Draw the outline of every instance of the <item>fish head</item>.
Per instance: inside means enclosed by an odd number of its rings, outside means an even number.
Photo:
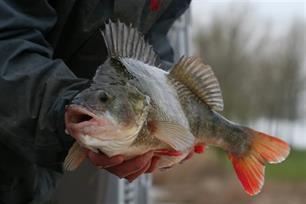
[[[139,91],[134,86],[127,84],[93,84],[88,88],[79,93],[66,108],[65,120],[66,128],[66,132],[77,140],[81,140],[84,136],[106,141],[118,140],[133,136],[136,137],[147,117],[149,110],[150,102],[150,98]]]

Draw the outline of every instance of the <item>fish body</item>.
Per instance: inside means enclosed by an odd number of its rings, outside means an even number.
[[[164,138],[171,143],[171,142],[179,137],[182,143],[173,144],[172,150],[186,150],[192,146],[194,141],[194,137],[189,130],[189,124],[184,112],[178,100],[175,88],[168,83],[165,71],[152,67],[152,72],[145,76],[141,71],[135,76],[129,72],[125,74],[126,67],[117,60],[113,58],[109,58],[104,64],[100,66],[91,86],[83,91],[75,97],[67,108],[66,121],[66,128],[67,132],[77,139],[81,146],[88,148],[95,152],[101,151],[111,157],[119,154],[124,155],[127,159],[144,153],[150,150],[165,149],[171,149],[171,146],[163,141]],[[156,83],[156,80],[163,78],[160,83]],[[164,136],[169,138],[160,137],[160,133]],[[167,132],[168,128],[172,129]]]
[[[251,195],[257,194],[263,185],[264,175],[264,164],[269,163],[278,163],[284,160],[289,154],[289,147],[287,143],[279,139],[237,124],[228,120],[217,112],[223,110],[223,101],[219,83],[210,66],[206,65],[197,57],[182,57],[178,63],[168,72],[161,69],[156,65],[156,56],[151,46],[146,43],[142,35],[136,29],[119,22],[115,23],[109,22],[102,33],[108,49],[109,57],[98,69],[93,81],[91,88],[80,93],[68,108],[66,120],[67,132],[75,137],[77,141],[67,156],[65,163],[66,170],[74,170],[84,158],[81,146],[88,148],[94,151],[100,151],[110,156],[120,154],[130,158],[153,149],[158,154],[162,155],[159,167],[169,167],[183,160],[195,145],[209,145],[221,148],[227,152],[239,179],[245,191]],[[105,102],[96,98],[101,98],[99,93],[108,95],[114,100]],[[71,125],[75,120],[78,126],[74,129]],[[81,123],[74,117],[85,118]],[[84,116],[90,115],[90,120]],[[77,115],[86,115],[81,117]]]

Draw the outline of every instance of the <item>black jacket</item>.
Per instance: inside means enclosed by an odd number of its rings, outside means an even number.
[[[98,65],[102,63],[107,56],[105,46],[98,29],[103,27],[105,20],[118,18],[128,23],[132,23],[142,31],[160,56],[162,60],[171,61],[173,56],[166,34],[176,18],[188,7],[190,0],[161,0],[158,11],[151,11],[149,0],[34,0],[0,0],[0,7],[0,204],[29,203],[33,200],[46,195],[55,184],[57,179],[60,175],[62,162],[72,142],[72,138],[64,133],[64,110],[65,106],[73,96],[88,85],[88,80],[93,76]]]

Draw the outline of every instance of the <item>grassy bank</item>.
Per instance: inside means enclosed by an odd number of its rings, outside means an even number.
[[[267,179],[287,180],[291,180],[306,181],[306,150],[298,150],[292,149],[289,156],[283,163],[276,165],[269,165],[266,169],[266,175]]]

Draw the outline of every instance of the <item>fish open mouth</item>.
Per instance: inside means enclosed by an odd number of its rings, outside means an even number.
[[[106,120],[105,118],[97,116],[97,115],[85,108],[81,106],[75,105],[71,105],[66,109],[65,122],[67,124],[76,124],[74,125],[86,123],[90,122],[98,125],[102,125],[105,124]]]
[[[115,148],[116,150],[115,152],[119,151],[122,145],[128,145],[132,143],[142,127],[133,123],[119,123],[114,119],[110,113],[106,112],[101,115],[97,115],[89,110],[85,107],[77,105],[69,105],[66,111],[65,117],[66,129],[66,133],[70,135],[78,141],[82,146],[95,152],[102,151],[111,154]]]
[[[81,106],[77,105],[69,105],[66,111],[65,117],[66,133],[74,137],[74,138],[78,139],[80,135],[89,134],[89,132],[93,132],[94,129],[99,129],[94,127],[105,127],[106,125],[110,125],[110,120],[109,122],[106,118],[99,116],[98,116],[89,110]]]
[[[91,112],[88,111],[82,108],[71,106],[73,107],[69,107],[67,111],[67,122],[70,123],[77,124],[83,122],[92,120],[94,117]]]

